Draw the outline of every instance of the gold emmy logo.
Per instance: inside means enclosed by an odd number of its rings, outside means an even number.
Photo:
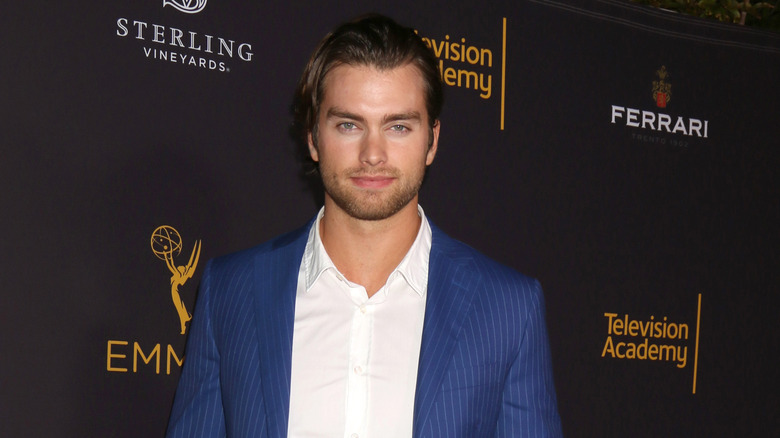
[[[653,97],[656,102],[656,105],[660,108],[665,108],[667,104],[671,99],[671,84],[666,82],[665,81],[668,76],[665,65],[655,73],[659,77],[659,81],[653,81]]]
[[[187,265],[185,266],[176,266],[174,258],[180,254],[182,249],[182,239],[177,230],[170,226],[164,225],[155,229],[151,237],[151,248],[156,257],[162,260],[165,260],[166,264],[172,275],[170,280],[171,286],[171,294],[173,302],[179,316],[181,327],[181,334],[184,334],[186,330],[186,323],[192,319],[192,315],[187,310],[179,294],[179,287],[184,285],[186,281],[193,276],[197,266],[201,249],[201,244],[200,239],[196,241]]]

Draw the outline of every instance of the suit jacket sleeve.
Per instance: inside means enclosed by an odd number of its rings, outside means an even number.
[[[502,407],[499,416],[496,437],[561,437],[562,433],[553,380],[551,358],[545,320],[545,310],[541,286],[535,281],[530,295],[523,326],[519,350],[511,366],[504,386]]]
[[[210,261],[203,276],[186,350],[186,359],[177,390],[170,418],[166,437],[171,438],[214,437],[226,437],[225,423],[220,385],[219,372],[220,355],[215,341],[211,317],[211,301],[210,274],[212,265]]]

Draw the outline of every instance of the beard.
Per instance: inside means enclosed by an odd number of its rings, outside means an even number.
[[[405,175],[395,168],[384,168],[380,170],[367,170],[360,168],[347,169],[340,175],[333,171],[321,167],[320,170],[325,191],[337,206],[350,216],[356,219],[370,221],[376,221],[386,219],[394,215],[409,204],[417,195],[421,187],[425,171],[424,162],[420,169],[416,169],[411,175]],[[394,178],[393,184],[380,190],[364,189],[353,186],[350,181],[351,177],[377,176]]]

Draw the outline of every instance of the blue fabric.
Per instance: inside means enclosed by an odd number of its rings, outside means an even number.
[[[432,225],[433,235],[430,261],[428,291],[414,410],[414,437],[562,437],[553,380],[540,283],[489,259],[467,246],[454,240]],[[214,437],[287,437],[294,309],[298,273],[310,225],[252,249],[209,261],[204,273],[186,351],[186,358],[170,419],[167,438]]]

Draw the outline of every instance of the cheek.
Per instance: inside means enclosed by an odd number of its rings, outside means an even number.
[[[355,163],[349,159],[348,154],[343,147],[337,147],[340,145],[334,145],[331,143],[325,143],[321,138],[317,151],[319,166],[321,170],[330,173],[335,173],[346,168],[354,165]]]
[[[424,174],[426,168],[429,163],[427,156],[426,151],[416,152],[414,155],[409,155],[405,157],[403,162],[396,161],[395,167],[399,167],[410,176]]]

